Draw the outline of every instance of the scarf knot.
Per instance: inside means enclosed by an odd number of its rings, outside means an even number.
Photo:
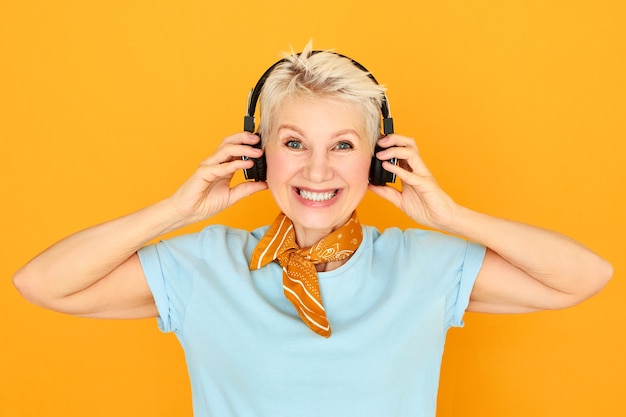
[[[283,268],[283,288],[286,298],[292,303],[303,322],[314,332],[325,337],[330,337],[331,331],[322,300],[316,268],[316,264],[340,261],[348,258],[356,251],[362,240],[362,230],[354,211],[348,222],[327,236],[308,248],[301,248],[297,245],[293,223],[282,213],[275,219],[257,245],[253,252],[250,263],[250,270],[259,269],[276,260]]]

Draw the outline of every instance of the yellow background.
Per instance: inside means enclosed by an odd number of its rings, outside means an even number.
[[[333,48],[362,62],[387,87],[397,132],[416,138],[426,162],[444,187],[459,202],[474,209],[555,229],[578,239],[609,259],[617,269],[613,280],[599,296],[570,310],[514,316],[466,315],[466,328],[450,331],[442,371],[438,417],[626,416],[626,347],[624,259],[626,168],[626,7],[622,1],[384,1],[128,1],[5,1],[0,12],[0,133],[1,215],[0,312],[3,322],[0,346],[0,417],[111,416],[191,416],[190,393],[182,351],[173,335],[161,335],[154,320],[116,321],[87,320],[44,311],[23,301],[11,285],[12,272],[41,250],[71,232],[148,205],[172,193],[215,148],[224,136],[241,130],[247,92],[282,50],[300,50],[311,37],[316,48]],[[213,221],[250,229],[270,221],[277,211],[267,192],[241,202]],[[371,194],[359,209],[364,224],[413,226],[404,215]]]

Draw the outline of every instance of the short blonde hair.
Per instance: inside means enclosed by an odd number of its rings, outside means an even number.
[[[266,80],[259,97],[260,109],[260,116],[259,133],[265,142],[275,128],[274,123],[280,106],[285,99],[296,97],[329,98],[336,99],[355,104],[360,111],[365,121],[366,134],[371,138],[372,151],[380,135],[381,107],[385,92],[385,87],[373,81],[368,73],[361,69],[349,58],[330,51],[313,51],[310,42],[300,54],[287,54],[282,62],[276,66]]]

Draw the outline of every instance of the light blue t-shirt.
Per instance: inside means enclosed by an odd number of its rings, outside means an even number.
[[[301,321],[290,302],[283,295],[281,267],[275,262],[257,271],[250,271],[248,265],[251,254],[266,227],[251,232],[220,226],[211,226],[198,233],[178,237],[141,249],[139,256],[159,311],[159,326],[163,332],[175,332],[184,350],[191,382],[195,417],[246,417],[369,416],[434,417],[439,376],[446,333],[450,326],[461,326],[470,293],[484,257],[485,247],[432,231],[388,229],[382,234],[374,227],[363,226],[363,243],[345,265],[333,271],[319,273],[321,293],[333,334],[327,339],[315,334]]]

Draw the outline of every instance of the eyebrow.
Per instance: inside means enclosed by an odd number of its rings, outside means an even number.
[[[301,135],[305,136],[304,132],[301,129],[294,125],[288,124],[284,124],[278,127],[277,132],[279,133],[283,130],[292,130]],[[338,131],[334,133],[332,137],[334,138],[348,134],[349,135],[353,135],[360,138],[360,136],[356,130],[348,128],[349,129],[343,129]]]

